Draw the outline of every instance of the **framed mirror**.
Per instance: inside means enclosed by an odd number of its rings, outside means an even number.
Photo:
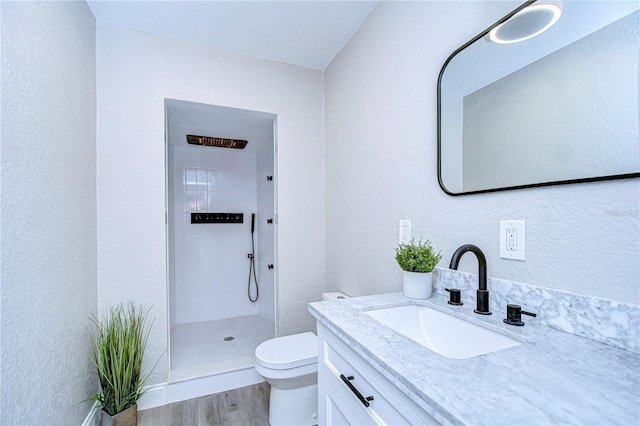
[[[640,10],[638,1],[613,1],[539,0],[525,3],[454,52],[443,65],[438,81],[438,179],[443,190],[450,195],[458,195],[539,186],[636,177],[640,177]]]

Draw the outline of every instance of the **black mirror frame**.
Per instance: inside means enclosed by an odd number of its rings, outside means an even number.
[[[478,40],[486,36],[492,29],[508,20],[521,10],[536,2],[538,0],[529,0],[524,3],[489,27],[481,33],[454,51],[447,59],[444,63],[439,74],[437,85],[437,175],[439,186],[447,195],[456,196],[512,190],[539,187],[581,183],[610,180],[636,178],[640,177],[640,172],[624,174],[613,175],[545,182],[505,187],[487,189],[456,193],[451,192],[447,190],[442,181],[442,160],[441,156],[442,152],[441,141],[441,81],[445,70],[450,61],[460,52]]]

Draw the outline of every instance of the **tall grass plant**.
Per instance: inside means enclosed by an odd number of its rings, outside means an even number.
[[[149,321],[149,315],[150,307],[136,306],[132,301],[108,308],[100,321],[96,318],[91,318],[97,332],[92,336],[93,360],[99,377],[101,392],[92,396],[100,405],[103,411],[113,416],[135,405],[145,392],[145,387],[148,375],[142,377],[141,372],[142,361],[153,320]]]

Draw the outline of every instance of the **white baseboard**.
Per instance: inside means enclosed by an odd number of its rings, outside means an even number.
[[[176,402],[239,388],[252,385],[263,382],[264,378],[257,373],[254,367],[243,369],[225,373],[172,383],[168,384],[167,395],[167,403]]]
[[[138,401],[138,410],[144,410],[161,406],[167,404],[167,383],[155,384],[157,385],[147,386],[146,392]]]
[[[101,410],[98,406],[98,402],[95,401],[91,409],[83,421],[82,426],[100,426],[100,422],[101,418],[100,414]]]
[[[210,376],[201,377],[172,383],[164,383],[148,386],[146,393],[138,400],[138,410],[145,410],[171,403],[199,397],[252,385],[263,382],[264,378],[256,372],[254,367],[243,369]],[[81,426],[100,426],[100,409],[96,401]]]
[[[164,383],[146,387],[147,389],[146,393],[138,400],[138,410],[144,410],[161,406],[167,404],[167,383]],[[98,406],[98,402],[96,401],[82,424],[82,426],[100,426],[101,416],[101,410]]]

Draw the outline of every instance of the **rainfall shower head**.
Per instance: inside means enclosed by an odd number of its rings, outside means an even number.
[[[200,145],[205,146],[220,147],[240,149],[244,149],[249,141],[244,140],[230,139],[211,137],[191,135],[186,136],[188,144]]]

